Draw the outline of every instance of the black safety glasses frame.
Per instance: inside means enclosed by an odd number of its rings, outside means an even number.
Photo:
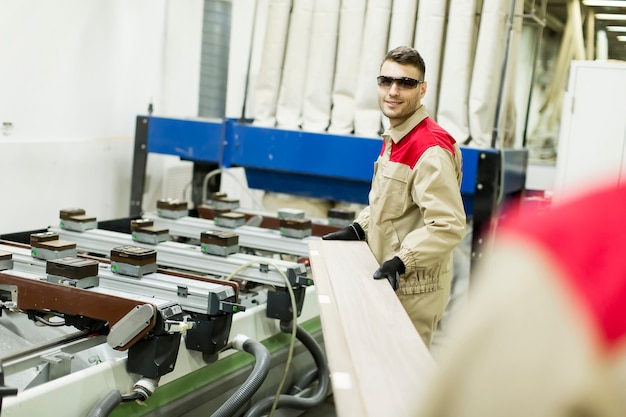
[[[412,78],[406,77],[393,77],[381,75],[377,77],[378,85],[384,88],[390,88],[394,81],[398,87],[404,89],[412,89],[416,88],[419,84],[423,82],[423,80],[417,80]]]

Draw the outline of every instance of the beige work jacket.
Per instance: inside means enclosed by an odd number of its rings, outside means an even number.
[[[371,190],[369,196],[369,204],[357,217],[356,221],[366,233],[366,239],[379,264],[398,255],[406,267],[406,273],[401,276],[398,294],[411,294],[434,291],[450,282],[452,251],[465,235],[466,218],[460,191],[462,157],[458,145],[453,138],[433,121],[422,106],[409,119],[399,126],[388,130],[383,135],[383,148],[375,164]]]

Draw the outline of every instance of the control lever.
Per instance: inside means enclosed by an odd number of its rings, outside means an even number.
[[[135,307],[125,315],[115,324],[111,327],[110,332],[107,336],[107,341],[110,346],[114,348],[119,348],[127,344],[146,328],[149,326],[152,321],[155,314],[155,308],[149,304],[143,304]]]

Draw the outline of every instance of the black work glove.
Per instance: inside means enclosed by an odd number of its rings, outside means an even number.
[[[406,269],[405,265],[399,257],[396,256],[390,260],[384,262],[380,266],[375,272],[373,276],[374,279],[379,279],[386,278],[391,285],[394,291],[398,290],[399,284],[399,276],[405,273]]]
[[[337,231],[333,232],[327,234],[322,237],[323,240],[365,240],[365,233],[359,224],[353,222],[352,224]]]

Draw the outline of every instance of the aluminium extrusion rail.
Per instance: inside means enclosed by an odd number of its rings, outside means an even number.
[[[286,283],[280,272],[284,273],[292,283],[300,276],[306,275],[307,270],[304,264],[273,259],[239,253],[234,254],[224,257],[202,253],[200,246],[168,241],[156,244],[156,245],[133,241],[131,235],[106,230],[94,229],[81,232],[70,231],[56,227],[49,227],[49,231],[58,233],[60,238],[76,243],[77,249],[81,251],[109,256],[112,248],[129,245],[149,249],[157,250],[157,264],[163,266],[189,271],[193,271],[225,277],[231,275],[234,271],[248,263],[252,264],[236,274],[238,278],[262,284],[285,287]],[[269,264],[275,265],[280,271],[270,268]]]
[[[321,239],[315,236],[311,236],[301,239],[282,236],[278,230],[243,225],[233,229],[216,225],[213,220],[208,219],[185,216],[178,219],[169,219],[158,216],[158,214],[149,212],[144,214],[142,217],[152,220],[155,226],[161,227],[169,229],[170,235],[197,239],[199,240],[202,232],[210,230],[233,232],[238,234],[240,246],[269,251],[275,253],[281,253],[305,257],[309,257],[308,242],[311,240]]]
[[[209,303],[209,293],[224,293],[233,296],[235,291],[229,286],[174,276],[156,273],[145,275],[139,278],[121,276],[112,272],[108,264],[100,263],[99,274],[101,286],[119,291],[123,294],[138,292],[153,296],[166,298],[175,301],[186,311],[191,311],[206,314]]]
[[[208,293],[225,292],[229,293],[233,291],[230,286],[171,275],[162,274],[158,272],[145,275],[140,278],[121,275],[112,272],[109,264],[99,262],[98,274],[100,281],[98,286],[114,292],[110,295],[116,295],[128,298],[134,294],[161,299],[176,301],[184,310],[202,313],[206,313],[208,305]],[[0,244],[0,250],[13,253],[14,266],[12,270],[39,276],[46,276],[46,261],[32,258],[28,249],[9,246]]]

